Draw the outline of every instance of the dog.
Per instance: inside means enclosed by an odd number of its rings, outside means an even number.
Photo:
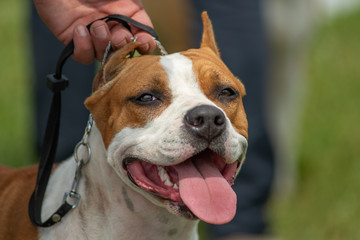
[[[236,195],[231,187],[244,161],[247,148],[248,128],[246,115],[242,101],[245,91],[243,84],[230,71],[222,61],[215,40],[211,23],[206,11],[202,14],[203,34],[200,48],[162,56],[145,56],[126,58],[140,43],[134,42],[113,53],[99,71],[94,79],[93,92],[85,101],[85,105],[93,116],[94,124],[88,138],[88,143],[92,152],[90,162],[83,167],[79,190],[82,197],[79,206],[63,218],[59,223],[47,228],[38,228],[32,225],[27,214],[28,202],[36,179],[37,165],[17,170],[0,167],[0,239],[24,240],[41,239],[111,239],[142,240],[157,239],[191,240],[198,239],[197,228],[199,219],[212,224],[223,224],[230,221],[234,217],[236,209]],[[68,189],[74,177],[75,162],[72,157],[57,166],[50,178],[42,209],[42,218],[46,219],[61,203],[64,191]]]

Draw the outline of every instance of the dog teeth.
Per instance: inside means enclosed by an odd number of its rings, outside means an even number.
[[[176,184],[174,184],[173,187],[174,189],[178,189],[178,185]]]
[[[160,177],[160,178],[165,185],[171,187],[174,185],[170,180],[170,178],[166,171],[163,167],[159,166],[158,167],[158,173]]]
[[[168,186],[172,187],[173,185],[173,184],[169,179],[165,179],[167,180],[163,183],[167,186]]]

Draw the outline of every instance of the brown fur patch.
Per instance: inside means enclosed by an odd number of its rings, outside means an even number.
[[[93,93],[85,102],[86,107],[90,110],[101,133],[106,147],[106,149],[117,132],[126,127],[142,127],[151,120],[160,115],[163,110],[170,104],[171,98],[171,91],[168,86],[168,80],[165,72],[159,62],[159,56],[142,56],[129,59],[125,59],[117,66],[121,69],[116,76],[102,87]],[[146,93],[157,93],[160,100],[157,105],[139,105],[133,100]],[[117,58],[117,53],[113,56]]]
[[[0,166],[0,232],[1,240],[33,240],[38,239],[38,235],[37,228],[31,224],[28,214],[28,203],[35,184],[37,172],[37,166],[33,166],[19,169],[11,169]]]

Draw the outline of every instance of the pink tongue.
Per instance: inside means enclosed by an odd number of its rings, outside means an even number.
[[[181,198],[187,207],[200,219],[208,223],[215,224],[224,224],[232,220],[236,211],[236,204],[237,200],[236,195],[229,184],[212,161],[204,154],[192,161],[188,160],[178,165],[174,166],[179,176],[179,189]]]

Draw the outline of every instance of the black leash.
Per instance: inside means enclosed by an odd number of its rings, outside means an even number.
[[[29,203],[29,214],[31,222],[35,225],[41,227],[49,227],[60,221],[70,210],[76,207],[79,199],[75,197],[76,204],[69,203],[65,197],[63,203],[45,222],[42,222],[41,215],[42,205],[46,189],[53,165],[55,157],[58,140],[60,124],[61,106],[61,91],[65,90],[68,87],[69,83],[68,79],[62,74],[62,68],[68,58],[73,54],[74,48],[74,44],[72,40],[63,50],[58,60],[55,74],[49,74],[47,77],[47,87],[53,92],[53,96],[44,137],[43,144],[41,151],[37,178],[35,188]],[[114,14],[94,21],[87,25],[88,30],[94,22],[100,20],[105,20],[106,22],[113,21],[120,23],[124,26],[131,32],[130,24],[149,33],[158,42],[158,35],[152,28],[123,15]]]

